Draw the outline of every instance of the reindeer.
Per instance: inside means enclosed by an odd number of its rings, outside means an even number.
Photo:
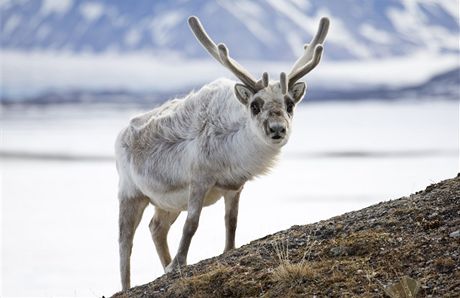
[[[224,252],[234,248],[239,200],[244,184],[255,177],[266,173],[274,164],[281,149],[288,141],[291,131],[291,124],[295,106],[302,100],[306,90],[306,84],[298,81],[319,64],[323,50],[323,44],[330,24],[327,18],[321,18],[318,31],[309,45],[305,45],[303,55],[297,60],[289,74],[280,73],[280,81],[269,81],[268,74],[264,72],[261,79],[257,80],[230,56],[227,47],[223,44],[216,45],[207,34],[198,19],[193,16],[187,21],[196,38],[212,57],[233,73],[243,84],[225,79],[218,79],[181,99],[175,99],[132,119],[127,127],[121,131],[116,141],[116,162],[119,175],[119,246],[121,279],[123,291],[130,287],[130,259],[134,235],[144,210],[149,203],[155,206],[155,213],[149,224],[152,238],[165,272],[170,272],[186,264],[187,255],[193,235],[197,229],[202,208],[224,198],[226,237]],[[177,254],[172,261],[167,242],[168,231],[182,210],[188,212]]]

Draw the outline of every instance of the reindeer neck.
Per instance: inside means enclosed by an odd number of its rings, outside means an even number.
[[[239,168],[249,179],[259,175],[267,173],[274,165],[280,152],[280,148],[267,144],[250,129],[249,119],[240,124],[239,129],[235,132],[233,136],[229,136],[224,144],[223,149],[225,152],[226,159],[228,159],[232,165]]]

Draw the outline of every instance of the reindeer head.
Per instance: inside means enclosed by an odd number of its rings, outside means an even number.
[[[290,128],[295,106],[302,100],[306,90],[306,83],[297,81],[307,74],[319,64],[323,50],[322,44],[326,37],[330,21],[326,18],[322,18],[317,32],[310,43],[304,46],[304,54],[296,61],[288,75],[282,72],[279,81],[269,81],[268,73],[264,72],[260,80],[256,80],[252,75],[233,59],[229,55],[227,47],[222,43],[216,45],[207,34],[197,17],[191,16],[188,21],[191,29],[195,36],[205,49],[220,63],[231,71],[243,84],[235,84],[235,94],[237,98],[247,109],[252,129],[267,143],[271,145],[282,146],[287,143],[290,133]]]

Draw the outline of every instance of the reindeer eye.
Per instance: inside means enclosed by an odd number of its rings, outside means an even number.
[[[290,100],[286,100],[286,110],[288,114],[292,114],[293,113],[294,103]]]
[[[251,111],[253,115],[257,115],[260,111],[260,108],[257,102],[252,102],[250,108],[251,106]]]
[[[262,105],[263,105],[263,101],[261,99],[257,98],[251,103],[250,108],[253,115],[256,115],[260,113]]]

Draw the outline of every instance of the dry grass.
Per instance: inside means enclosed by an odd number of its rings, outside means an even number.
[[[276,282],[293,283],[307,279],[313,279],[315,276],[315,272],[306,259],[307,254],[309,254],[311,250],[313,244],[308,247],[304,254],[303,258],[298,262],[292,263],[289,258],[289,252],[287,243],[285,246],[281,243],[274,243],[273,246],[279,261],[279,265],[273,270],[272,275],[272,279]]]
[[[189,293],[190,296],[200,296],[196,294],[198,294],[205,289],[221,284],[226,280],[231,273],[231,268],[226,267],[219,263],[217,263],[211,270],[203,274],[186,277],[181,276],[181,278],[172,285],[171,290],[172,293]]]
[[[281,262],[279,266],[273,270],[273,280],[277,282],[281,282],[292,283],[301,280],[314,278],[316,272],[311,268],[307,262],[302,261],[298,263],[290,263],[287,259],[286,261]]]

